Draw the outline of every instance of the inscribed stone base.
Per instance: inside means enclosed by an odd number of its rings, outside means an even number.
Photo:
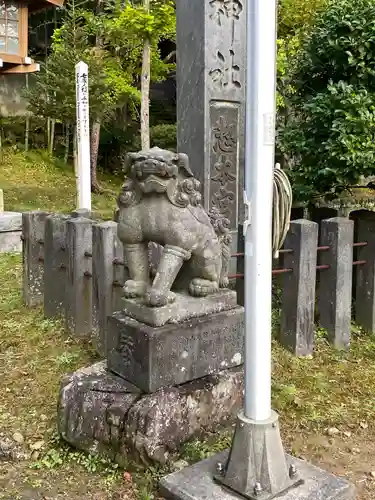
[[[229,423],[235,418],[243,403],[243,369],[239,368],[224,371],[181,386],[165,388],[149,395],[143,394],[128,382],[107,371],[106,361],[103,361],[78,371],[63,379],[60,391],[58,409],[58,430],[62,437],[76,448],[93,453],[105,453],[121,464],[125,463],[130,451],[133,457],[145,463],[165,463],[171,458],[180,445],[202,432],[209,432]]]
[[[237,306],[237,299],[236,292],[228,289],[224,289],[216,293],[203,298],[192,297],[192,295],[176,293],[174,302],[162,307],[150,307],[141,303],[139,300],[129,299],[123,299],[123,310],[126,315],[135,319],[140,322],[151,326],[158,327],[165,325],[167,323],[179,323],[189,319],[210,314],[219,312],[233,308]]]
[[[22,214],[14,212],[4,212],[0,214],[0,253],[13,252],[22,252],[22,243],[21,239],[22,229]]]
[[[242,497],[224,488],[213,480],[213,475],[217,473],[217,463],[225,464],[229,453],[226,451],[178,472],[168,475],[161,480],[160,491],[161,496],[168,500],[238,500]],[[287,456],[288,465],[294,464],[304,484],[291,489],[277,497],[278,500],[355,500],[355,489],[353,485],[306,462]],[[260,493],[259,498],[263,498]]]
[[[199,317],[177,324],[168,324],[158,328],[152,327],[128,317],[122,312],[116,312],[109,320],[107,345],[108,349],[107,356],[109,369],[145,392],[153,392],[162,387],[178,385],[242,364],[243,360],[244,330],[244,310],[241,306],[226,311]]]

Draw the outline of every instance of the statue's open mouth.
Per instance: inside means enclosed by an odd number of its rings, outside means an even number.
[[[150,175],[147,179],[146,181],[140,183],[140,186],[142,190],[145,194],[148,193],[160,193],[158,194],[165,193],[167,190],[167,184],[164,180],[164,182],[157,177],[153,175]]]

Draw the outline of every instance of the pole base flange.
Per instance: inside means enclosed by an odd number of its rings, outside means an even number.
[[[223,486],[213,479],[218,463],[227,464],[228,451],[224,451],[207,459],[164,477],[159,484],[160,496],[168,500],[241,500],[241,496],[230,489]],[[288,467],[292,465],[300,471],[300,475],[304,478],[304,483],[285,491],[278,496],[276,500],[353,500],[357,497],[354,485],[302,460],[286,455]],[[257,496],[257,500],[262,497]]]
[[[238,416],[235,433],[228,459],[226,464],[217,464],[217,474],[213,477],[221,485],[250,500],[269,500],[303,483],[295,466],[287,464],[279,429],[277,412],[272,412],[271,417],[267,420],[259,422],[249,419],[241,412]]]

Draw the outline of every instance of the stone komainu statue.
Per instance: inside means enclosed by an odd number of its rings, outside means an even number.
[[[228,286],[228,268],[231,238],[228,227],[230,223],[215,209],[208,215],[201,205],[200,182],[192,176],[187,155],[175,153],[157,148],[152,149],[130,154],[127,158],[127,175],[118,199],[118,235],[123,244],[130,278],[125,284],[124,293],[127,298],[142,297],[147,305],[154,307],[161,307],[174,300],[174,295],[171,291],[172,286],[175,291],[188,292],[195,297],[204,297]],[[163,246],[163,252],[152,283],[150,281],[148,247],[148,242],[154,242]]]

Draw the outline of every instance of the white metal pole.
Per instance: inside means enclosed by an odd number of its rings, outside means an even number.
[[[244,411],[246,417],[258,421],[267,420],[271,414],[271,323],[272,305],[271,301],[272,279],[272,210],[276,93],[276,0],[247,0],[247,80],[245,145],[246,149],[245,172],[245,189],[248,202],[248,217],[249,225],[245,231],[245,406]]]
[[[90,138],[89,115],[89,103],[88,80],[88,68],[87,64],[81,61],[75,66],[76,80],[76,117],[77,123],[76,127],[77,141],[77,159],[78,181],[77,190],[78,188],[78,209],[84,209],[91,210],[91,183],[90,160]]]

